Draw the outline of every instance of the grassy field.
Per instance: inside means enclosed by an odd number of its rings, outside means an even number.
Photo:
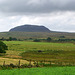
[[[20,65],[25,64],[29,64],[29,62],[25,60],[20,59],[15,59],[9,58],[4,58],[0,57],[0,65],[3,65],[4,60],[5,62],[5,64],[8,65],[11,63],[15,65],[18,65],[19,61],[20,60],[21,64],[20,62]]]
[[[46,67],[48,68],[32,68],[20,69],[6,70],[0,70],[0,75],[75,75],[75,67],[48,67],[50,68]]]
[[[28,42],[24,41],[4,41],[4,43],[6,43],[8,47],[8,51],[22,51],[35,50],[57,50],[70,51],[75,51],[75,44],[71,43],[55,43],[41,42],[30,42],[26,41]]]
[[[65,62],[66,61],[71,62],[75,62],[75,44],[71,43],[55,43],[41,42],[35,42],[21,41],[4,41],[4,43],[6,43],[8,47],[8,49],[6,55],[2,57],[15,58],[20,59],[18,58],[22,59],[21,58],[28,60],[31,60],[29,59],[34,60],[41,60],[56,61],[61,61]],[[43,52],[38,52],[40,50]]]

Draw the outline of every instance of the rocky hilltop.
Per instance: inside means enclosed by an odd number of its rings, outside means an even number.
[[[21,25],[23,26],[18,26],[14,28],[10,29],[9,33],[10,32],[14,31],[18,31],[21,32],[19,31],[24,32],[50,32],[50,30],[44,26],[32,25]]]

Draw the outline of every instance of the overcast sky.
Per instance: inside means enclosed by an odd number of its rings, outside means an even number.
[[[75,0],[0,0],[0,32],[1,32],[7,31],[14,27],[26,24],[42,25],[43,25],[50,29],[50,30],[57,31],[75,32]]]

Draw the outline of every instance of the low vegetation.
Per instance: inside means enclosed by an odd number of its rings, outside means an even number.
[[[8,50],[8,48],[6,44],[1,41],[0,42],[0,53],[6,53],[6,50]]]
[[[75,44],[73,43],[58,43],[44,42],[32,42],[28,41],[30,42],[26,41],[4,41],[4,42],[8,47],[8,51],[23,51],[21,52],[26,51],[40,50],[53,50],[60,51],[58,50],[69,51],[75,51]]]
[[[6,70],[2,70],[0,71],[0,75],[75,75],[75,67],[49,67],[51,68],[47,67],[45,68],[30,68],[20,69]]]
[[[14,68],[22,68],[35,67],[45,67],[60,66],[68,66],[72,67],[70,66],[75,66],[75,59],[74,61],[75,57],[75,46],[74,42],[72,43],[55,43],[49,42],[53,39],[49,38],[46,38],[50,41],[48,42],[49,41],[45,42],[39,42],[23,41],[2,41],[8,46],[8,50],[6,50],[6,54],[1,56],[0,55],[1,60],[0,65],[3,64],[1,65],[5,64],[5,66],[1,66],[2,69],[7,69],[11,68],[12,69],[13,67],[10,66],[14,66]],[[18,64],[19,62],[19,60],[22,61],[19,67],[15,64]],[[28,64],[31,64],[29,65],[27,65],[27,63],[24,62],[28,62]],[[22,63],[23,62],[25,63]]]
[[[48,61],[52,61],[61,62],[59,61],[64,62],[75,62],[74,58],[75,60],[75,51],[65,51],[61,50],[59,51],[53,50],[55,51],[51,50],[47,50],[45,51],[30,51],[24,52],[21,54],[23,58],[24,59],[28,60],[32,59],[30,60],[41,61],[45,61],[43,60]]]
[[[19,59],[17,58],[22,59],[30,60],[35,61],[33,60],[38,61],[44,61],[42,60],[49,61],[55,61],[59,62],[57,61],[64,62],[75,62],[74,58],[75,60],[75,44],[71,43],[57,43],[43,42],[30,42],[26,41],[28,42],[24,41],[4,41],[4,42],[8,47],[8,49],[5,56],[3,56],[1,57],[14,58]]]

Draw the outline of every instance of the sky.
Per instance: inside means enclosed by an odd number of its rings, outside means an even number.
[[[53,31],[69,32],[75,32],[75,0],[0,0],[0,32],[3,32],[8,31],[12,28],[16,27],[17,26],[28,24],[36,25],[40,25],[38,26],[42,25],[48,28]]]

